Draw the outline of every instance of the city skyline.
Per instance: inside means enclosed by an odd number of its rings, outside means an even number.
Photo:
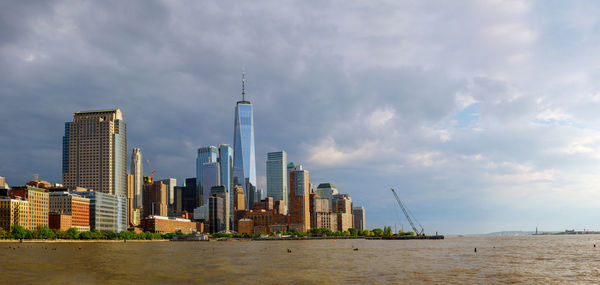
[[[179,183],[194,176],[197,147],[232,142],[232,106],[239,98],[239,74],[244,66],[247,71],[247,90],[254,107],[257,187],[266,192],[266,153],[285,150],[289,160],[307,167],[314,185],[330,182],[365,207],[368,228],[405,224],[389,188],[395,189],[428,232],[479,233],[506,230],[552,230],[600,228],[596,221],[600,211],[596,178],[600,172],[600,125],[595,114],[600,102],[595,44],[600,38],[595,31],[597,5],[523,2],[442,3],[435,7],[401,2],[376,5],[358,4],[342,7],[322,2],[317,10],[305,4],[196,3],[120,4],[92,3],[77,5],[50,2],[40,9],[14,2],[0,12],[8,24],[1,27],[4,42],[0,54],[0,113],[9,119],[0,124],[0,173],[10,185],[23,185],[36,173],[48,181],[61,182],[61,145],[64,126],[74,111],[120,108],[126,116],[129,149],[138,146],[156,169],[157,179],[176,178]]]

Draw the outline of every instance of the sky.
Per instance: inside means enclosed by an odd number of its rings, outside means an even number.
[[[44,180],[61,184],[62,142],[65,122],[72,120],[75,111],[120,108],[127,124],[129,156],[133,147],[141,147],[144,159],[150,159],[158,178],[174,177],[181,181],[194,176],[197,147],[233,142],[234,107],[241,96],[241,73],[245,68],[247,97],[254,105],[258,187],[266,191],[266,152],[285,150],[290,160],[309,170],[312,184],[331,182],[343,193],[350,193],[355,206],[365,206],[367,228],[388,226],[409,228],[389,188],[394,188],[427,233],[481,233],[508,230],[600,229],[600,71],[600,4],[595,1],[399,1],[134,1],[3,1],[0,8],[0,173],[10,186],[25,184],[36,173]]]

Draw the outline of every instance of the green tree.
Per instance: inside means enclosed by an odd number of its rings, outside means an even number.
[[[351,236],[358,236],[359,234],[359,230],[354,228],[349,228],[348,231]]]
[[[391,229],[391,225],[390,227],[384,227],[383,234],[385,236],[392,236],[393,233]]]
[[[383,230],[380,229],[380,228],[376,228],[372,230],[372,231],[374,235],[374,236],[379,237],[383,236]]]
[[[25,239],[27,236],[27,232],[25,228],[20,225],[14,225],[11,230],[11,237],[15,239]]]
[[[65,237],[69,239],[79,239],[80,233],[78,229],[74,227],[73,227],[69,229],[65,232]]]
[[[0,228],[0,238],[4,239],[7,237],[7,233],[1,226]]]
[[[36,229],[34,230],[33,234],[34,238],[41,239],[49,239],[53,237],[53,233],[49,228],[47,225],[38,225]]]

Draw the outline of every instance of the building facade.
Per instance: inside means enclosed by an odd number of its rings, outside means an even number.
[[[120,108],[111,110],[87,111],[75,112],[73,122],[65,122],[65,134],[63,138],[63,185],[70,188],[78,186],[83,187],[104,193],[126,197],[127,193],[127,144],[126,127]]]
[[[182,195],[182,210],[189,213],[193,213],[194,209],[200,205],[198,199],[196,178],[187,178]]]
[[[290,230],[299,230],[305,232],[309,230],[310,226],[309,192],[309,175],[308,171],[303,169],[302,165],[298,165],[289,171],[289,185],[290,195],[289,218],[289,226]]]
[[[242,185],[246,198],[246,205],[252,205],[254,201],[250,201],[251,197],[256,195],[250,192],[256,192],[256,171],[255,148],[254,130],[253,107],[251,102],[245,99],[245,76],[243,73],[242,82],[242,100],[237,102],[235,109],[234,130],[234,153],[233,180],[235,185]]]
[[[89,210],[89,223],[91,229],[102,230],[107,230],[119,232],[127,229],[127,203],[125,197],[94,191],[79,191],[70,193],[89,199],[90,203]]]
[[[196,180],[198,200],[197,207],[205,204],[205,199],[208,199],[208,197],[203,197],[204,191],[203,186],[203,164],[208,163],[213,163],[217,162],[218,158],[218,149],[214,146],[207,146],[198,148],[197,158],[196,163]],[[207,191],[209,191],[211,187],[215,185],[211,185]]]
[[[49,198],[49,212],[52,214],[56,214],[69,215],[70,225],[76,228],[80,231],[90,231],[90,199],[72,193],[55,191],[50,193]]]
[[[30,229],[29,222],[29,202],[22,198],[13,198],[6,196],[2,196],[4,197],[0,197],[0,227],[6,231],[10,231],[14,225],[19,225],[27,229]]]
[[[276,152],[271,152],[267,154],[266,170],[267,186],[267,197],[273,197],[274,200],[283,200],[285,204],[286,212],[287,215],[287,205],[289,205],[289,195],[287,177],[288,179],[287,170],[287,155],[285,151],[280,151]]]
[[[48,226],[49,218],[49,193],[42,189],[26,186],[20,186],[18,187],[13,187],[10,191],[10,195],[12,198],[21,197],[29,202],[29,215],[28,229],[33,231],[40,225],[44,226]]]
[[[145,184],[143,191],[143,218],[150,216],[168,216],[167,193],[167,186],[161,181],[156,181],[151,184]]]
[[[202,170],[202,179],[201,188],[203,192],[202,194],[203,200],[203,205],[208,203],[208,200],[210,196],[211,187],[215,186],[220,185],[220,163],[216,162],[211,163],[204,163],[201,168]]]
[[[167,187],[167,207],[168,207],[167,211],[169,216],[175,216],[175,209],[174,211],[175,205],[174,207],[175,201],[175,189],[177,182],[178,181],[174,178],[170,178],[161,180]]]
[[[209,197],[209,229],[211,233],[217,233],[226,231],[226,223],[227,219],[225,215],[225,202],[223,198],[216,195],[212,195],[214,196]]]
[[[141,221],[141,227],[146,231],[156,233],[164,233],[175,232],[179,231],[187,234],[192,233],[198,231],[198,224],[188,219],[181,218],[177,217],[153,216],[148,216]]]
[[[360,229],[358,230],[363,230],[366,228],[365,223],[365,209],[362,205],[358,207],[354,207],[352,208],[353,220],[353,228]]]
[[[233,225],[234,214],[234,208],[233,201],[234,197],[233,184],[233,148],[229,145],[225,144],[221,144],[219,147],[219,157],[218,161],[220,165],[220,185],[224,186],[225,190],[228,194],[228,217],[227,215],[229,226]]]
[[[133,148],[132,152],[131,163],[131,167],[130,171],[133,176],[133,195],[134,199],[133,206],[135,208],[142,208],[142,189],[144,184],[143,181],[143,164],[142,153],[140,148]]]

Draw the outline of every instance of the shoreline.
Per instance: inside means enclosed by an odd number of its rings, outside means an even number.
[[[167,239],[149,240],[126,240],[128,241],[120,240],[68,240],[64,239],[48,240],[37,240],[35,239],[31,240],[27,240],[23,239],[22,243],[99,243],[125,243],[132,242],[136,243],[155,242],[166,242],[171,241]],[[21,240],[11,239],[0,239],[0,243],[21,243]]]

